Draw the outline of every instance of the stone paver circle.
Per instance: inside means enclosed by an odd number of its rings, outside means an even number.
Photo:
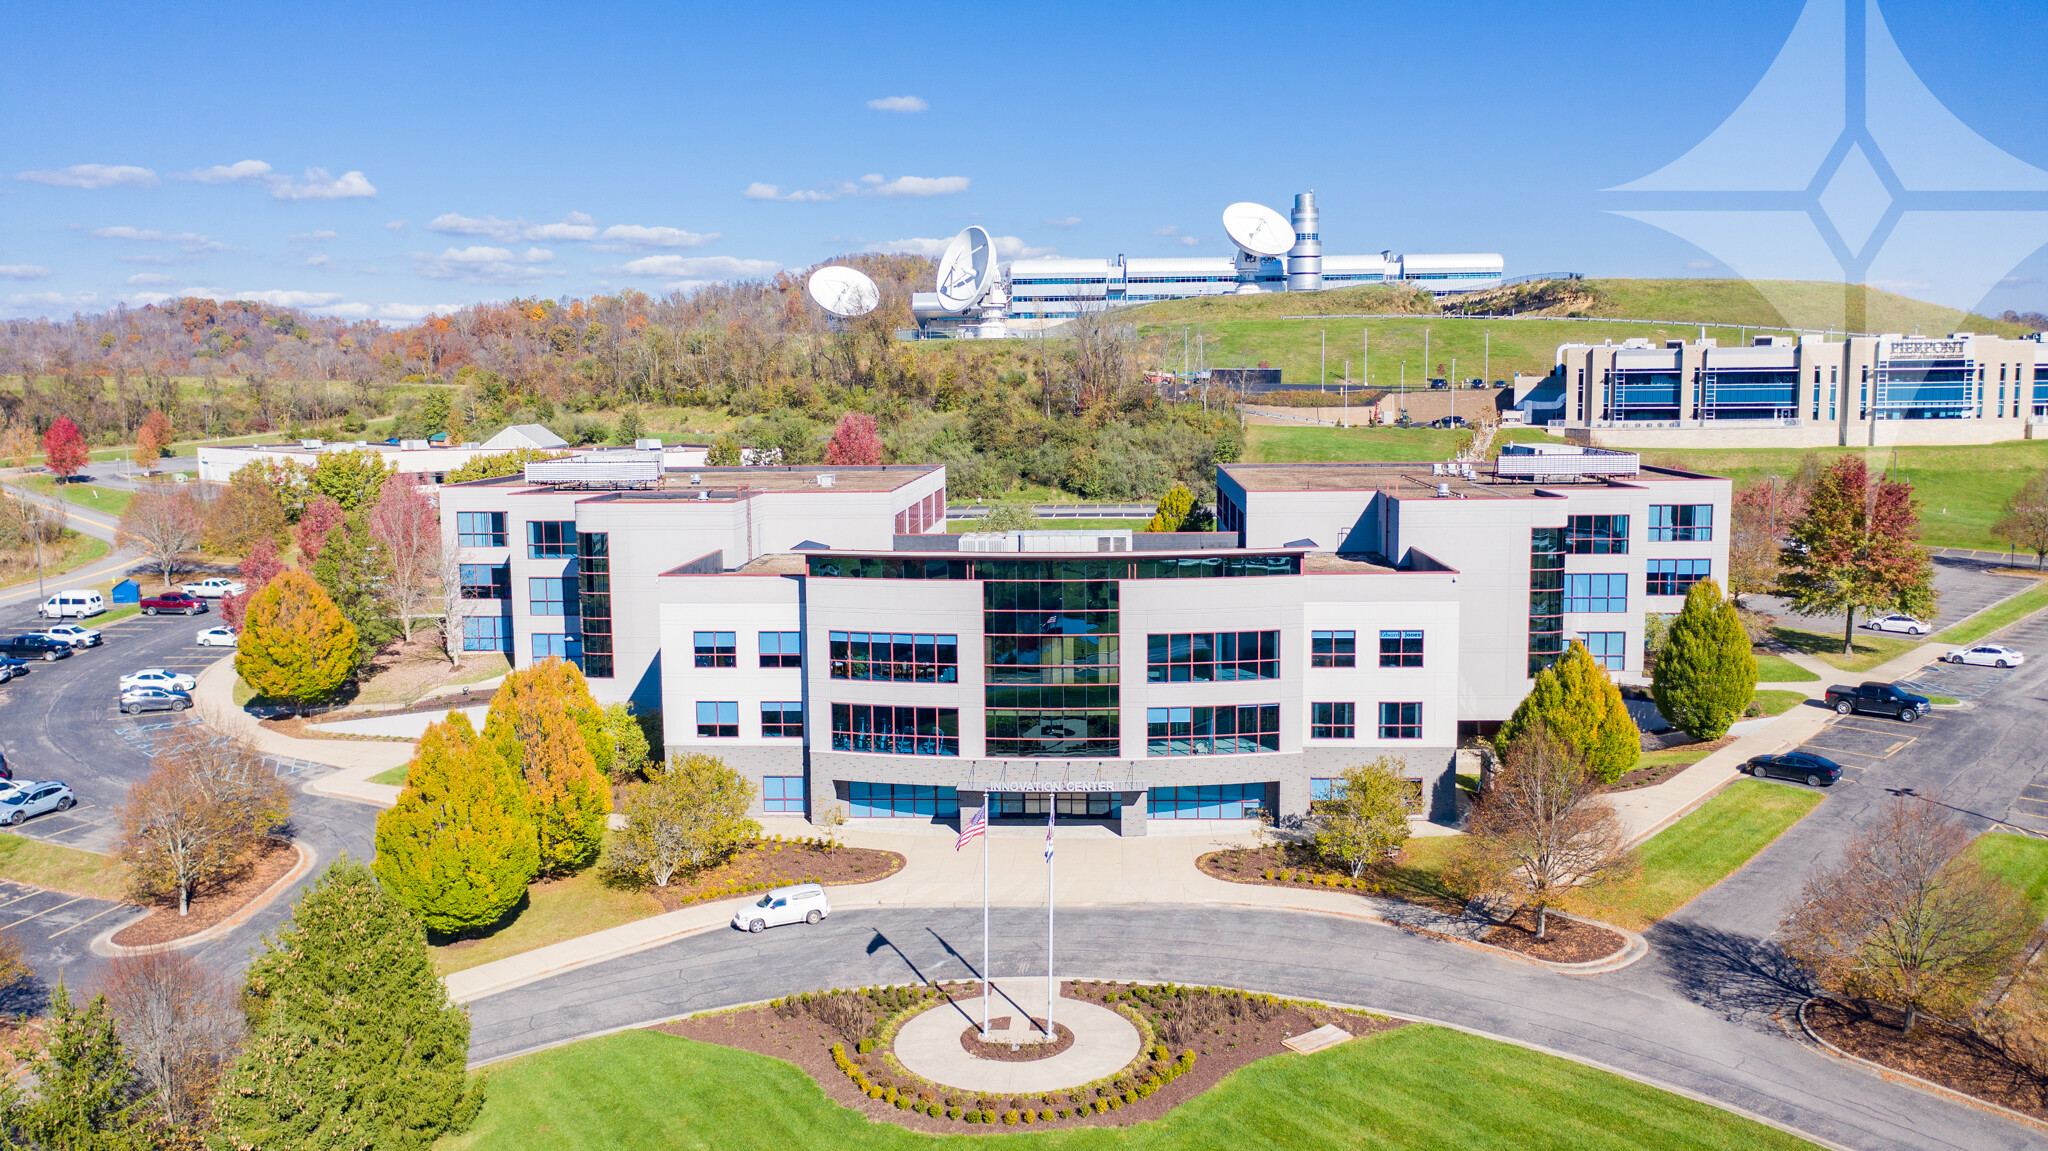
[[[1037,1093],[1072,1088],[1112,1075],[1138,1057],[1144,1040],[1136,1026],[1116,1011],[1091,1003],[1061,997],[1054,1006],[1055,1022],[1072,1030],[1075,1043],[1059,1055],[1028,1062],[1005,1062],[979,1059],[966,1053],[960,1042],[962,1027],[980,1022],[983,1001],[977,997],[940,1004],[912,1018],[899,1029],[893,1044],[896,1060],[909,1072],[934,1083],[963,1090],[991,1093]],[[999,992],[990,1014],[1042,1015],[1042,1000],[1035,1011],[1027,1001],[1022,1012]]]

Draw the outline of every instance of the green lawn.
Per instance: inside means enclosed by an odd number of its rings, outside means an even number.
[[[1805,702],[1807,697],[1803,692],[1781,689],[1766,689],[1755,692],[1753,702],[1762,705],[1762,715],[1767,716],[1777,716]]]
[[[125,898],[125,872],[116,857],[53,844],[11,833],[0,833],[0,878],[78,895],[117,901]]]
[[[1808,682],[1820,680],[1819,675],[1781,656],[1757,651],[1758,683],[1795,682]]]
[[[1638,931],[1665,917],[1735,871],[1815,807],[1823,798],[1816,790],[1744,779],[1732,783],[1702,806],[1640,845],[1635,852],[1642,868],[1637,880],[1576,895],[1569,908],[1577,913]]]
[[[1841,650],[1841,636],[1837,634],[1824,634],[1791,627],[1772,628],[1772,635],[1787,646],[1801,653],[1815,657],[1845,672],[1856,673],[1867,671],[1916,647],[1923,641],[1894,638],[1887,635],[1858,631],[1853,640],[1853,654],[1845,656]]]
[[[648,892],[610,888],[601,882],[594,869],[567,879],[534,883],[528,890],[526,901],[488,935],[456,946],[433,947],[437,970],[443,975],[565,940],[600,931],[662,912],[661,902]]]
[[[2048,580],[2036,586],[1976,614],[1934,636],[1934,642],[1960,645],[1972,643],[2025,617],[2048,606]]]
[[[55,492],[66,500],[81,507],[96,510],[117,517],[125,513],[132,494],[125,490],[101,487],[96,485],[71,483],[58,485],[52,476],[32,475],[24,477],[19,481],[24,486],[45,495]]]
[[[403,764],[399,766],[378,774],[370,778],[370,782],[402,787],[406,784],[409,774],[409,764]]]
[[[1323,462],[1403,462],[1443,460],[1452,457],[1459,443],[1469,434],[1463,430],[1395,427],[1347,428],[1300,426],[1251,425],[1247,427],[1247,463]]]
[[[1094,1149],[1371,1147],[1385,1151],[1519,1148],[1523,1151],[1604,1151],[1810,1148],[1812,1144],[1731,1113],[1570,1061],[1436,1027],[1411,1025],[1312,1056],[1277,1055],[1250,1066],[1159,1120],[1127,1128],[1078,1128],[1050,1133],[1003,1129],[1004,1147]],[[469,1133],[440,1141],[440,1151],[716,1148],[720,1151],[787,1151],[791,1148],[896,1149],[942,1147],[944,1139],[874,1122],[831,1101],[814,1081],[786,1061],[638,1029],[558,1048],[492,1067],[486,1104]]]
[[[1076,530],[1123,529],[1140,532],[1149,520],[1141,518],[1094,519],[1041,519],[1028,530],[1049,530],[1072,529]],[[983,530],[980,519],[948,520],[947,529],[951,535]]]
[[[2029,836],[2005,833],[1989,833],[1980,836],[1972,843],[1970,851],[1986,869],[2024,895],[2033,908],[2037,918],[2048,917],[2048,840]]]

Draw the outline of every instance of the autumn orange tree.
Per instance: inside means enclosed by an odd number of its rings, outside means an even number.
[[[128,868],[133,894],[148,899],[176,893],[180,916],[187,915],[192,894],[237,872],[260,842],[289,812],[289,792],[246,742],[199,734],[196,728],[177,729],[154,755],[152,773],[132,789],[120,813],[123,836],[118,853]]]
[[[172,433],[169,419],[161,410],[151,410],[139,428],[133,458],[136,464],[146,469],[151,467],[166,455]]]
[[[445,721],[428,726],[409,765],[406,787],[396,805],[378,816],[373,870],[387,892],[412,909],[431,931],[446,935],[489,926],[520,902],[539,867],[538,843],[525,781],[491,742],[480,740],[466,716],[452,711]]]
[[[484,738],[525,777],[536,830],[541,873],[551,875],[572,873],[590,865],[597,858],[612,805],[606,775],[615,753],[606,716],[591,696],[581,671],[566,661],[552,658],[508,674],[494,697],[485,723]]]

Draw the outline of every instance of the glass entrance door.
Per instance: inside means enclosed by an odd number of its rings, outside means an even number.
[[[1121,816],[1121,797],[1116,793],[1091,792],[1063,793],[994,793],[991,797],[993,815],[998,818],[1044,818],[1050,807],[1056,821],[1064,819],[1105,819]]]

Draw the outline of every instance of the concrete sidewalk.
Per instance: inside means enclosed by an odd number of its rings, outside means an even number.
[[[334,766],[336,772],[308,781],[306,791],[386,807],[394,806],[402,788],[370,782],[371,777],[408,762],[414,752],[412,743],[297,739],[266,729],[252,716],[233,703],[233,687],[237,680],[233,656],[228,654],[199,674],[192,696],[197,713],[220,731],[247,738],[260,752]]]

